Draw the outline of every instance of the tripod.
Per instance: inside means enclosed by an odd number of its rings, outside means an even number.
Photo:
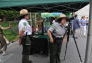
[[[65,53],[64,59],[64,61],[66,56],[67,50],[67,49],[69,41],[70,36],[70,32],[72,32],[72,35],[74,40],[75,46],[76,46],[79,57],[79,58],[81,62],[82,63],[82,60],[78,47],[75,36],[74,37],[74,33],[72,29],[71,22],[69,20],[69,23],[67,27],[66,31],[63,37],[64,38],[67,34],[67,40]]]

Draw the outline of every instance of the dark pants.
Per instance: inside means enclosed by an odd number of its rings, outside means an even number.
[[[2,49],[3,47],[3,51],[6,51],[7,48],[7,44],[4,38],[5,37],[0,37],[0,42],[1,44],[0,49]],[[1,51],[2,50],[0,50],[0,51]]]
[[[31,36],[24,36],[23,38],[22,36],[22,40],[21,38],[22,42],[23,49],[22,54],[22,63],[31,63],[31,61],[29,61],[30,50],[31,44]]]
[[[22,63],[29,63],[29,55],[22,55]]]
[[[56,38],[54,43],[50,43],[50,63],[60,63],[60,55],[62,42],[62,38]]]

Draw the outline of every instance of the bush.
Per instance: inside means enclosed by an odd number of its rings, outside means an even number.
[[[17,25],[18,27],[18,22],[10,21],[12,22],[4,21],[2,24],[3,28],[4,27],[10,26],[9,25],[10,22],[12,26],[12,28],[7,30],[3,30],[3,32],[6,37],[9,41],[13,41],[18,38],[18,29]]]
[[[19,15],[19,11],[11,10],[0,10],[0,18],[4,20],[10,20],[8,21],[15,20]]]

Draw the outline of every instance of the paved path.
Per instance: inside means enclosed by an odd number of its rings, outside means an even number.
[[[1,62],[0,63],[23,63],[21,62],[22,54],[21,56],[22,46],[19,46],[17,42],[16,42],[14,43],[13,43],[9,45],[5,56],[0,55]],[[66,58],[66,60],[63,60],[64,56],[65,46],[66,42],[63,42],[61,53],[61,63],[80,63],[80,60],[78,55],[77,50],[75,46],[75,44],[73,40],[72,36],[70,36],[70,40],[68,46]],[[78,34],[77,33],[78,39],[76,39],[80,53],[81,53],[82,59],[83,60],[85,56],[86,40],[87,37],[82,36],[84,35]],[[31,55],[30,58],[31,61],[32,59],[33,63],[49,63],[49,57],[44,56],[35,54],[36,55]]]

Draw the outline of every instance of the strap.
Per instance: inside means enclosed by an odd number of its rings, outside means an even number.
[[[27,37],[27,33],[26,31],[26,35]]]

